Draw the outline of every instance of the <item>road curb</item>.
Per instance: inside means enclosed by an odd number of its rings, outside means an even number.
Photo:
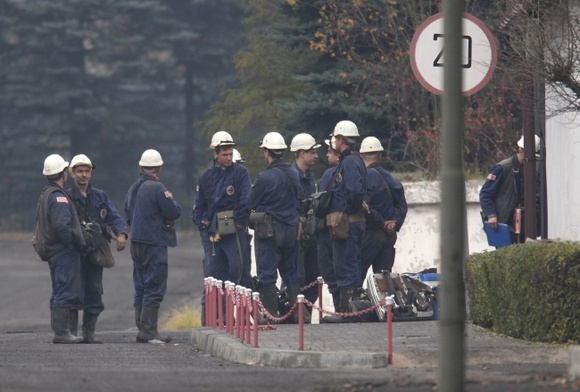
[[[573,346],[569,348],[570,356],[570,360],[568,372],[568,376],[571,381],[580,380],[580,346]]]
[[[223,331],[218,331],[211,328],[193,328],[190,334],[190,344],[214,357],[220,358],[230,362],[254,365],[262,365],[279,367],[324,368],[375,369],[387,367],[387,359],[385,354],[381,353],[347,352],[325,352],[255,348],[244,345],[232,336]]]

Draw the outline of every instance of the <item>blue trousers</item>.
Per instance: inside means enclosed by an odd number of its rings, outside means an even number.
[[[338,292],[336,275],[334,270],[333,249],[333,243],[328,230],[326,228],[317,234],[317,239],[318,261],[320,273],[328,287],[328,291],[332,294]]]
[[[134,297],[134,307],[159,307],[163,299],[167,289],[168,267],[168,252],[167,247],[147,244],[132,241],[130,247],[133,264],[133,279],[135,292]]]
[[[97,316],[104,310],[104,305],[102,301],[103,289],[103,268],[90,262],[87,257],[81,257],[81,282],[84,293],[84,298],[82,310]]]
[[[83,304],[83,292],[81,283],[80,252],[76,249],[64,248],[49,258],[48,262],[49,266],[52,285],[52,293],[49,304],[51,309],[54,308],[80,309]]]
[[[211,277],[224,281],[229,281],[249,288],[251,278],[250,269],[251,264],[248,238],[245,229],[238,228],[236,234],[221,237],[220,241],[216,243],[210,242],[208,233],[204,231],[201,234],[201,239],[205,254],[204,265],[204,277]]]
[[[302,279],[298,271],[299,244],[296,239],[297,233],[297,227],[288,225],[278,222],[274,222],[274,230],[275,234],[274,238],[258,239],[256,237],[254,242],[257,274],[260,287],[275,285],[277,281],[278,270],[283,281],[289,286],[300,286]]]
[[[361,248],[361,249],[365,250],[361,252],[361,279],[365,279],[368,270],[371,266],[374,273],[382,271],[391,271],[394,263],[395,251],[393,245],[389,243],[389,236],[385,231],[378,229],[368,229],[364,231]]]
[[[364,222],[361,221],[349,223],[349,235],[347,239],[343,240],[333,240],[333,248],[334,268],[337,280],[337,286],[340,287],[354,286],[359,287],[361,280],[361,267],[360,248],[362,237],[364,230]]]

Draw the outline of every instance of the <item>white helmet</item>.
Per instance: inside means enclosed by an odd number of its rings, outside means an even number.
[[[218,131],[213,135],[209,148],[211,149],[215,149],[219,147],[230,146],[235,146],[236,144],[231,136],[228,132],[222,131]]]
[[[372,153],[384,151],[384,149],[381,144],[379,140],[375,137],[371,136],[366,138],[361,142],[361,146],[359,152],[362,153]]]
[[[164,162],[163,161],[160,154],[157,150],[151,149],[147,149],[149,150],[144,151],[139,162],[139,166],[142,167],[158,167],[162,166]]]
[[[535,136],[535,152],[539,152],[540,148],[540,139],[537,135],[533,135]],[[523,150],[524,146],[524,136],[522,136],[518,141],[517,143],[518,147],[522,148]]]
[[[61,173],[64,169],[68,167],[69,163],[62,158],[59,154],[51,154],[46,158],[44,162],[43,175],[49,176]]]
[[[347,120],[344,120],[337,123],[331,136],[337,136],[339,135],[347,137],[360,137],[357,126],[351,121]]]
[[[336,140],[335,136],[332,136],[330,140],[329,139],[325,140],[325,144],[331,148],[335,150],[336,150]]]
[[[84,166],[88,166],[94,169],[95,167],[90,160],[85,154],[79,154],[75,156],[74,156],[70,163],[69,168],[70,172],[72,172],[75,166],[84,165]]]
[[[301,150],[305,150],[307,151],[312,149],[316,149],[320,147],[320,144],[317,144],[315,139],[309,134],[305,133],[302,133],[295,135],[291,142],[290,149],[293,152]]]
[[[241,155],[238,150],[234,148],[233,151],[233,161],[237,163],[244,163],[245,161],[245,160]]]
[[[287,146],[283,137],[280,133],[276,132],[271,132],[266,134],[261,142],[259,147],[271,150],[283,150],[287,148]]]

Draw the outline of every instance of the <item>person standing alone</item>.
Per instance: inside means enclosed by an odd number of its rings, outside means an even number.
[[[136,339],[137,343],[167,343],[171,341],[171,337],[161,337],[157,329],[159,308],[167,289],[168,267],[168,246],[176,247],[177,243],[174,221],[180,217],[182,210],[181,206],[173,199],[173,195],[160,181],[160,173],[163,162],[160,153],[153,149],[144,151],[139,162],[141,174],[128,191],[125,200],[125,211],[128,223],[131,228],[130,243],[130,248],[133,266],[135,322],[139,331]]]

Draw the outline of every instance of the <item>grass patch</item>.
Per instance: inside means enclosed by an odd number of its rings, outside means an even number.
[[[195,307],[191,304],[185,304],[178,308],[173,308],[171,311],[171,315],[167,321],[162,325],[162,330],[184,331],[189,330],[192,328],[201,326],[201,311],[199,307]]]

